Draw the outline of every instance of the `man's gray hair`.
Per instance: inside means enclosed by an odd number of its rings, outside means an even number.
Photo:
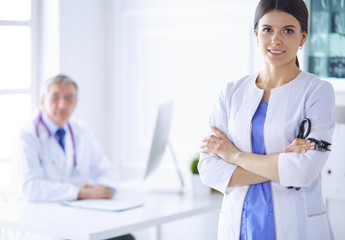
[[[41,85],[40,90],[40,96],[46,96],[49,91],[50,86],[55,83],[70,83],[74,85],[76,90],[76,95],[78,92],[78,86],[76,82],[72,79],[66,75],[58,74],[60,75],[57,75],[44,81]]]

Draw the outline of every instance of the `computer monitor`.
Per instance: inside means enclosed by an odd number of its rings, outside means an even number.
[[[170,136],[170,132],[172,120],[173,106],[173,101],[171,101],[160,105],[157,116],[149,155],[147,164],[144,176],[144,179],[150,175],[158,168],[161,163],[166,147],[168,146],[171,152],[175,165],[182,189],[184,188],[184,183],[173,148],[169,140]]]

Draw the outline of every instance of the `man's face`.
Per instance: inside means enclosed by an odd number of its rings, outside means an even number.
[[[48,92],[45,96],[41,96],[40,99],[41,106],[43,110],[52,121],[60,127],[62,128],[72,114],[74,110],[77,103],[76,93],[76,89],[73,83],[53,83],[49,88]]]

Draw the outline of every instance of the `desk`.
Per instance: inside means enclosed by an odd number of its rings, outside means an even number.
[[[142,207],[122,212],[107,212],[75,208],[64,206],[58,203],[0,203],[0,228],[11,228],[61,238],[89,240],[103,239],[130,233],[144,228],[153,227],[157,227],[157,239],[161,239],[160,228],[162,224],[196,215],[220,210],[222,195],[218,194],[212,194],[200,197],[196,197],[191,194],[187,193],[183,195],[173,194],[148,194],[143,201],[145,205]]]

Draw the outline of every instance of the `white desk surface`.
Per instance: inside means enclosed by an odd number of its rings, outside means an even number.
[[[183,195],[173,194],[154,194],[152,193],[144,197],[138,194],[138,198],[143,197],[144,206],[142,207],[122,212],[109,212],[68,207],[57,203],[0,203],[0,228],[9,228],[27,231],[59,238],[78,239],[83,239],[88,240],[109,238],[133,232],[137,230],[154,226],[158,226],[164,223],[208,212],[220,210],[222,194],[211,194],[207,196],[197,197],[188,193]]]

